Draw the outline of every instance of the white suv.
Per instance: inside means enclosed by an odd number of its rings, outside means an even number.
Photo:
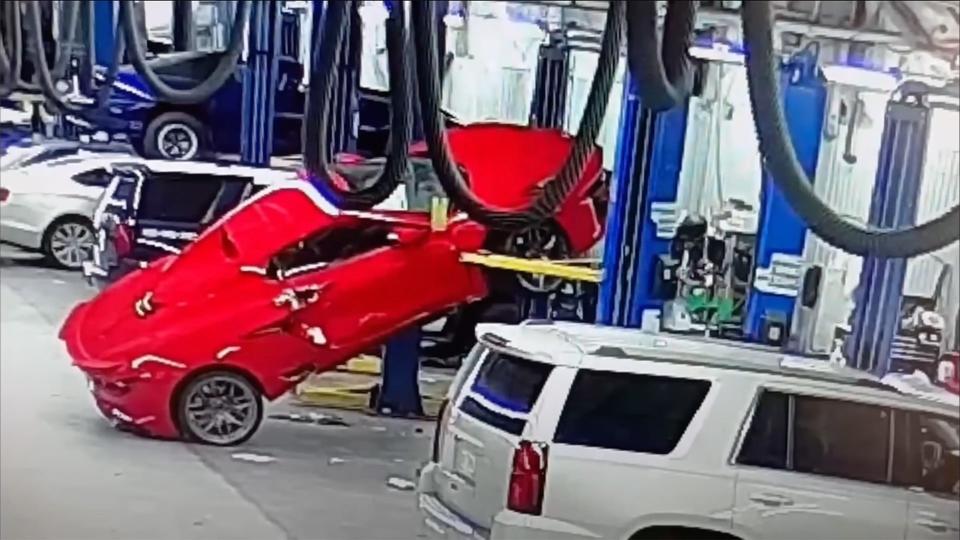
[[[955,539],[960,535],[958,407],[936,397],[906,396],[865,373],[741,344],[568,323],[529,323],[517,326],[479,325],[479,342],[458,373],[438,423],[433,458],[420,472],[418,501],[426,534],[446,538],[587,539],[694,538],[871,539]]]

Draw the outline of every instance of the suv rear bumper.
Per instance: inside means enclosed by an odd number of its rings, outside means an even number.
[[[428,539],[501,540],[591,540],[601,537],[598,533],[579,528],[568,522],[537,516],[523,514],[504,509],[494,516],[492,531],[471,523],[446,505],[435,495],[434,474],[438,472],[438,465],[432,462],[425,465],[420,474],[418,488],[418,508],[421,514],[420,536]]]
[[[448,507],[435,496],[434,476],[437,471],[438,465],[432,462],[425,465],[420,473],[418,485],[418,508],[421,514],[421,527],[420,533],[422,537],[433,539],[444,539],[485,540],[490,538],[490,531],[481,528],[469,522]]]

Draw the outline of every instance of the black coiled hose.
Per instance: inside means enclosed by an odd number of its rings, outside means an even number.
[[[603,122],[618,63],[623,30],[624,4],[623,0],[612,0],[609,4],[597,69],[589,92],[583,116],[569,155],[556,176],[546,183],[534,201],[527,207],[510,209],[490,207],[473,193],[458,169],[451,154],[440,107],[441,98],[436,39],[433,31],[434,11],[428,2],[412,2],[412,25],[414,36],[419,100],[425,137],[430,157],[439,181],[454,205],[467,213],[472,219],[492,228],[507,230],[521,230],[541,223],[551,218],[576,184],[591,153],[595,150],[596,140]]]
[[[335,1],[329,2],[323,15],[323,27],[320,41],[315,44],[304,123],[304,165],[313,178],[323,183],[325,194],[341,209],[367,209],[380,203],[393,193],[408,169],[408,149],[410,142],[410,75],[406,60],[407,45],[404,11],[400,2],[395,2],[388,10],[389,15],[385,22],[391,102],[390,145],[383,168],[373,181],[355,189],[344,188],[336,185],[336,177],[346,177],[347,184],[359,184],[350,180],[347,171],[333,171],[328,161],[327,152],[329,124],[328,117],[333,88],[337,78],[337,61],[353,7],[353,2]]]
[[[694,1],[681,0],[668,2],[661,43],[657,17],[658,1],[629,1],[626,8],[627,26],[627,52],[629,69],[637,84],[641,105],[653,111],[663,111],[674,107],[683,102],[692,90],[694,78],[694,66],[689,54],[698,3]]]
[[[749,91],[760,149],[766,169],[793,209],[814,233],[830,244],[853,254],[893,258],[910,257],[938,250],[960,239],[960,206],[954,207],[945,214],[919,226],[896,230],[884,230],[863,228],[846,220],[835,212],[817,196],[796,157],[788,132],[780,100],[779,61],[773,47],[771,6],[768,2],[755,1],[742,3],[742,18],[747,47],[747,70]]]
[[[126,37],[126,44],[130,51],[130,59],[136,70],[160,99],[175,104],[193,104],[206,101],[233,75],[244,45],[244,36],[251,9],[250,0],[238,0],[235,17],[227,49],[220,58],[214,70],[197,86],[187,89],[174,88],[163,81],[148,64],[140,30],[133,10],[128,6],[120,10]]]
[[[0,25],[4,31],[0,38],[0,99],[8,97],[18,87],[21,72],[22,50],[22,32],[19,2],[10,1],[2,3],[5,26]],[[9,44],[10,51],[6,50]]]
[[[47,105],[51,105],[60,112],[82,114],[89,109],[66,102],[55,87],[54,80],[62,79],[69,64],[70,55],[67,49],[72,42],[79,19],[80,2],[72,2],[68,4],[64,23],[68,32],[67,41],[59,43],[53,73],[49,68],[43,46],[42,29],[42,21],[39,0],[31,0],[26,3],[27,32],[30,36],[33,53],[32,59],[34,67],[35,76],[38,81],[40,89],[47,101]]]

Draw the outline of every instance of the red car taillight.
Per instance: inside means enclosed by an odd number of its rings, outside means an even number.
[[[535,515],[541,515],[546,476],[547,458],[547,451],[546,447],[539,448],[529,441],[521,441],[514,453],[512,469],[509,482],[507,508],[514,511],[526,514]]]
[[[7,202],[9,198],[10,194],[9,190],[5,188],[0,188],[0,202]]]

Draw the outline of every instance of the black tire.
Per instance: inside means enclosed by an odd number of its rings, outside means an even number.
[[[72,236],[71,232],[83,231],[84,238],[89,238],[90,247],[85,256],[89,257],[92,253],[92,249],[96,240],[96,234],[89,219],[78,216],[68,216],[57,219],[49,225],[44,233],[41,245],[41,250],[47,263],[55,267],[70,270],[80,270],[85,257],[74,258],[70,253],[74,251],[68,248],[67,253],[58,248],[58,242],[63,240],[65,233],[67,238]]]
[[[203,157],[208,151],[208,139],[204,125],[195,117],[187,113],[179,111],[171,111],[160,114],[150,121],[144,133],[142,144],[144,157],[150,158],[174,160],[189,160]]]
[[[248,377],[234,371],[226,370],[211,370],[199,374],[187,381],[174,396],[174,413],[182,438],[188,441],[217,446],[234,446],[245,442],[256,433],[263,419],[264,406],[261,391]],[[217,384],[229,385],[247,395],[251,409],[241,421],[241,426],[233,432],[216,436],[212,432],[216,426],[212,425],[208,432],[197,425],[199,413],[204,411],[213,416],[219,414],[211,404],[203,402],[204,397],[210,399],[229,397],[208,392]],[[234,405],[225,405],[224,409],[231,408],[229,412],[238,412]],[[191,403],[202,403],[200,407],[196,407]],[[233,393],[230,397],[243,397]],[[211,423],[218,421],[212,418]]]

